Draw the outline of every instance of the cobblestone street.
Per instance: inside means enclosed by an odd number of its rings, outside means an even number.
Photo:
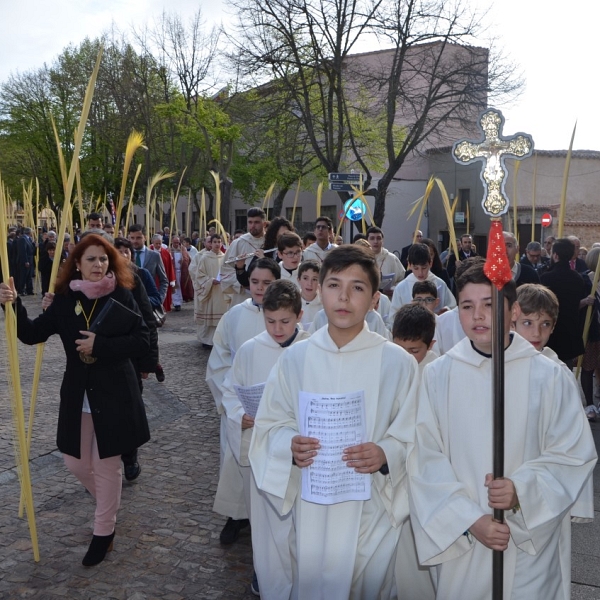
[[[218,479],[219,449],[219,419],[204,379],[208,352],[196,341],[192,304],[187,305],[178,313],[171,313],[160,333],[160,353],[167,380],[161,385],[152,374],[145,384],[144,396],[153,439],[140,450],[141,477],[133,483],[124,482],[121,508],[118,515],[114,550],[100,566],[85,568],[80,564],[91,538],[94,503],[81,485],[67,472],[55,444],[58,397],[65,356],[58,336],[50,339],[46,347],[35,420],[31,458],[32,481],[41,559],[34,563],[26,520],[18,518],[19,488],[15,467],[11,410],[7,390],[4,321],[0,316],[0,543],[0,599],[96,599],[143,600],[241,599],[253,598],[248,588],[253,573],[249,529],[243,531],[238,542],[229,548],[219,545],[219,534],[226,519],[211,512]],[[573,527],[573,598],[600,599],[600,525],[597,518],[594,524]],[[19,344],[20,364],[27,413],[36,349]],[[31,315],[36,315],[40,296],[23,299]],[[596,483],[596,512],[600,507],[600,489]],[[599,424],[593,424],[597,445]]]
[[[40,553],[40,563],[34,563],[26,520],[18,518],[19,490],[14,458],[11,410],[6,390],[6,348],[2,317],[0,386],[1,394],[0,417],[0,598],[52,599],[57,598],[139,600],[162,599],[166,600],[236,598],[253,598],[248,589],[252,574],[249,530],[243,530],[237,543],[229,547],[220,546],[218,536],[226,519],[211,511],[218,478],[218,440],[219,422],[211,395],[204,381],[208,352],[196,341],[192,307],[190,303],[179,313],[171,313],[160,333],[161,362],[165,370],[166,381],[160,385],[152,374],[145,384],[144,397],[152,435],[152,440],[140,450],[141,476],[132,483],[124,482],[121,506],[118,516],[114,549],[100,566],[83,568],[81,560],[91,540],[94,504],[90,496],[66,469],[55,444],[59,389],[64,367],[64,354],[58,336],[51,338],[46,346],[35,420],[31,457],[31,471]],[[20,363],[27,413],[36,348],[19,344]],[[31,316],[36,314],[39,297],[28,297],[23,300]]]

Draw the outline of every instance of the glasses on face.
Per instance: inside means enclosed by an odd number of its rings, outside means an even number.
[[[289,252],[283,252],[282,254],[287,257],[292,258],[298,257],[302,255],[302,251],[297,251],[293,252],[287,251]]]
[[[429,297],[424,297],[426,298],[420,297],[415,297],[417,298],[413,298],[413,302],[422,303],[430,305],[436,302],[437,298]]]
[[[316,225],[315,228],[317,230],[328,230],[329,228],[329,226],[325,225]]]

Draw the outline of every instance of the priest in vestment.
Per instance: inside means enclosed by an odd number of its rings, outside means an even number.
[[[248,232],[233,240],[230,245],[225,254],[225,261],[222,267],[222,286],[223,292],[229,296],[232,307],[245,301],[248,297],[246,291],[237,280],[235,263],[228,263],[227,261],[237,256],[248,254],[254,254],[258,249],[262,248],[264,241],[264,231],[266,215],[262,209],[255,207],[248,209],[247,218]],[[248,268],[253,257],[251,256],[245,260],[245,269]]]
[[[224,256],[220,249],[221,237],[213,234],[211,242],[211,250],[200,253],[192,260],[190,267],[190,275],[194,288],[194,314],[198,329],[198,340],[206,346],[212,346],[214,333],[219,322],[229,307],[220,284],[220,274]]]

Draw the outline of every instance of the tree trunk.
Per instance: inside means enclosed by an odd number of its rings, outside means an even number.
[[[222,177],[220,181],[221,193],[221,216],[220,214],[221,223],[226,231],[230,232],[231,230],[230,210],[232,190],[232,180],[226,177]]]
[[[383,178],[379,180],[375,194],[375,205],[373,214],[373,218],[376,226],[382,227],[385,214],[385,210],[386,200],[389,183],[386,179]]]
[[[283,202],[288,191],[289,191],[289,187],[285,187],[280,189],[273,203],[272,218],[279,217],[277,216],[282,216],[282,210]]]

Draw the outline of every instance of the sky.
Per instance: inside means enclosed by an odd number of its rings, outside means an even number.
[[[577,126],[574,149],[600,150],[600,125],[596,108],[600,94],[600,78],[598,74],[597,25],[600,20],[600,3],[590,0],[574,0],[559,2],[551,0],[471,0],[471,4],[482,7],[491,5],[486,18],[500,45],[518,64],[527,85],[516,102],[509,106],[500,107],[506,119],[505,136],[521,130],[532,135],[537,149],[548,150],[567,149],[575,122]],[[86,37],[97,37],[115,23],[120,30],[128,31],[132,25],[140,27],[158,18],[163,10],[179,13],[184,19],[193,15],[199,5],[208,23],[218,23],[226,17],[221,9],[221,0],[111,0],[28,0],[2,3],[3,34],[0,38],[0,84],[13,72],[33,70],[51,62],[69,43],[78,44]]]

